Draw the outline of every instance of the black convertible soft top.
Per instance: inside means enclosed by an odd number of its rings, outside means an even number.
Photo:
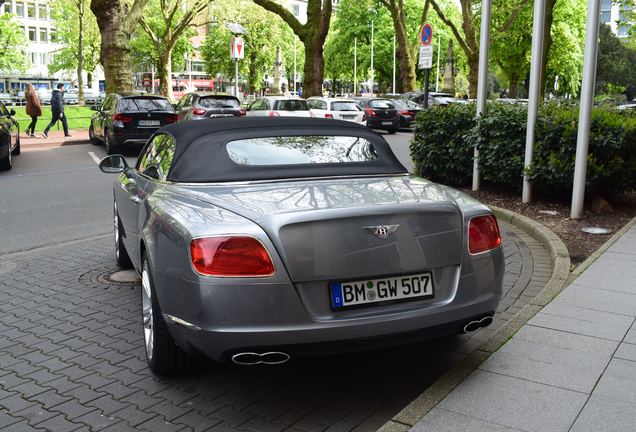
[[[173,136],[176,142],[175,152],[167,179],[176,182],[212,182],[261,180],[352,175],[374,175],[408,173],[406,169],[397,159],[384,139],[379,135],[366,127],[349,122],[330,119],[279,117],[243,117],[179,122],[159,129],[156,133],[167,133]],[[237,140],[264,137],[285,137],[288,136],[350,136],[364,138],[371,142],[378,157],[374,160],[364,162],[279,165],[240,165],[231,160],[225,147],[228,142]]]

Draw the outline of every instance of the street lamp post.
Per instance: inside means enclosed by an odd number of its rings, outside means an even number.
[[[371,85],[370,94],[373,95],[374,93],[374,21],[372,18],[371,25],[371,59],[370,63],[371,75]]]

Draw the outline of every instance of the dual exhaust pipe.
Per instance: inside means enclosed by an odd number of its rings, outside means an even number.
[[[277,365],[285,363],[290,359],[290,355],[283,352],[267,352],[263,353],[249,352],[242,352],[232,356],[231,359],[234,364],[246,366],[257,365],[261,364],[264,365]]]
[[[493,316],[485,316],[480,319],[471,321],[465,324],[463,328],[463,332],[466,333],[472,332],[477,330],[480,328],[489,326],[493,321]]]

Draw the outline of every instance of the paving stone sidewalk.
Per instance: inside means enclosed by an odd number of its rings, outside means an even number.
[[[560,431],[583,432],[610,431],[636,431],[636,224],[632,224],[630,228],[556,298],[525,325],[520,331],[413,427],[411,431]]]
[[[470,352],[493,331],[488,328],[475,333],[387,351],[301,360],[278,367],[254,367],[210,366],[189,374],[166,378],[155,377],[145,365],[139,311],[139,286],[108,282],[106,275],[115,270],[111,240],[109,235],[0,257],[0,430],[25,432],[36,430],[57,432],[72,431],[249,431],[258,432],[375,431],[428,386]],[[502,224],[506,260],[505,293],[494,326],[500,325],[528,302],[545,283],[551,271],[548,253],[533,239],[511,225]]]

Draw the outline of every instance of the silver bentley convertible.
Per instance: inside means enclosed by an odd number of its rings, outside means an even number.
[[[114,185],[114,237],[117,263],[123,267],[133,266],[140,274],[143,329],[148,364],[155,373],[172,373],[188,366],[190,359],[204,355],[214,360],[246,365],[283,363],[292,357],[379,348],[474,330],[490,324],[501,294],[504,262],[497,219],[486,206],[455,190],[409,174],[380,135],[360,125],[344,121],[279,117],[275,118],[233,118],[173,124],[157,131],[144,147],[134,168],[128,167],[122,155],[110,155],[100,162],[101,171],[119,174]]]

